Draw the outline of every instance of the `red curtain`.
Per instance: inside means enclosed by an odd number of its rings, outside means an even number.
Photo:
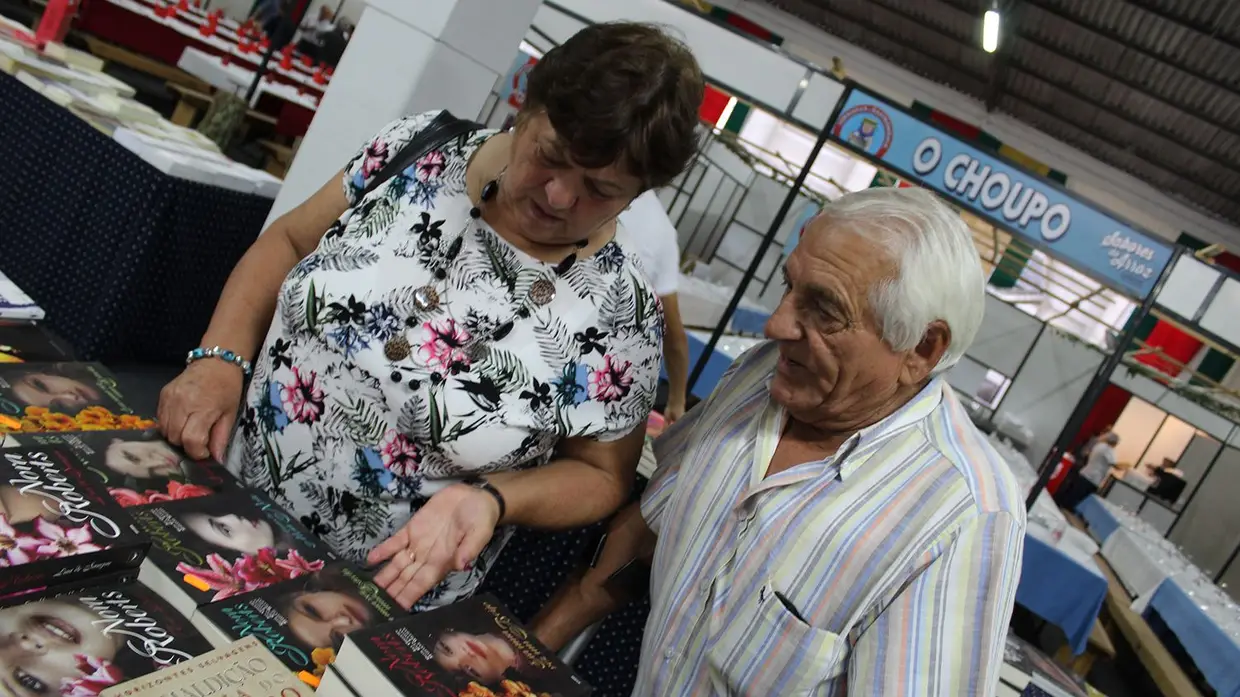
[[[1181,364],[1188,364],[1204,344],[1171,323],[1159,321],[1154,327],[1145,341],[1150,347],[1161,348],[1161,354],[1148,354],[1139,356],[1138,360],[1172,377],[1177,376],[1181,369],[1178,364],[1165,360],[1164,356],[1171,358]]]
[[[1073,452],[1090,438],[1101,433],[1106,427],[1114,425],[1131,398],[1131,393],[1115,385],[1111,384],[1107,386],[1092,407],[1082,427],[1075,437],[1071,447]]]

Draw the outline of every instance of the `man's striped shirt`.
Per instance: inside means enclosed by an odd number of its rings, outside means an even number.
[[[770,343],[759,345],[737,360],[710,397],[679,421],[655,444],[659,468],[642,500],[643,516],[660,537],[653,567],[652,608],[645,633],[635,695],[662,697],[709,695],[993,696],[1021,565],[1025,519],[1023,497],[1007,465],[975,429],[949,387],[938,377],[898,411],[855,435],[831,457],[765,476],[787,417],[767,394],[779,352]]]

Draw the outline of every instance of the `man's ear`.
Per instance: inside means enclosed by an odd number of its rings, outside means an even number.
[[[951,343],[951,332],[945,321],[935,320],[928,325],[920,341],[906,356],[900,380],[907,385],[920,384],[926,380],[945,354]]]

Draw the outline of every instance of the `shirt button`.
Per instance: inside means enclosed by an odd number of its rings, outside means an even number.
[[[664,654],[666,660],[672,660],[676,658],[676,651],[671,649],[667,649]]]

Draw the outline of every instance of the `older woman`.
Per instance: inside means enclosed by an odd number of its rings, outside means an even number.
[[[192,351],[189,367],[162,393],[159,417],[167,437],[196,457],[227,454],[227,465],[249,485],[266,489],[344,555],[384,567],[375,579],[405,606],[432,607],[470,595],[499,552],[513,524],[559,529],[600,520],[624,502],[640,450],[660,367],[662,315],[655,295],[629,252],[613,239],[616,217],[638,194],[671,181],[690,160],[703,85],[700,70],[688,49],[651,26],[621,23],[589,27],[546,55],[529,76],[527,100],[512,134],[479,130],[431,150],[402,174],[365,193],[384,166],[437,115],[412,116],[385,127],[331,182],[261,236],[231,275],[202,344],[221,349]],[[247,362],[253,356],[253,373],[234,432]]]

